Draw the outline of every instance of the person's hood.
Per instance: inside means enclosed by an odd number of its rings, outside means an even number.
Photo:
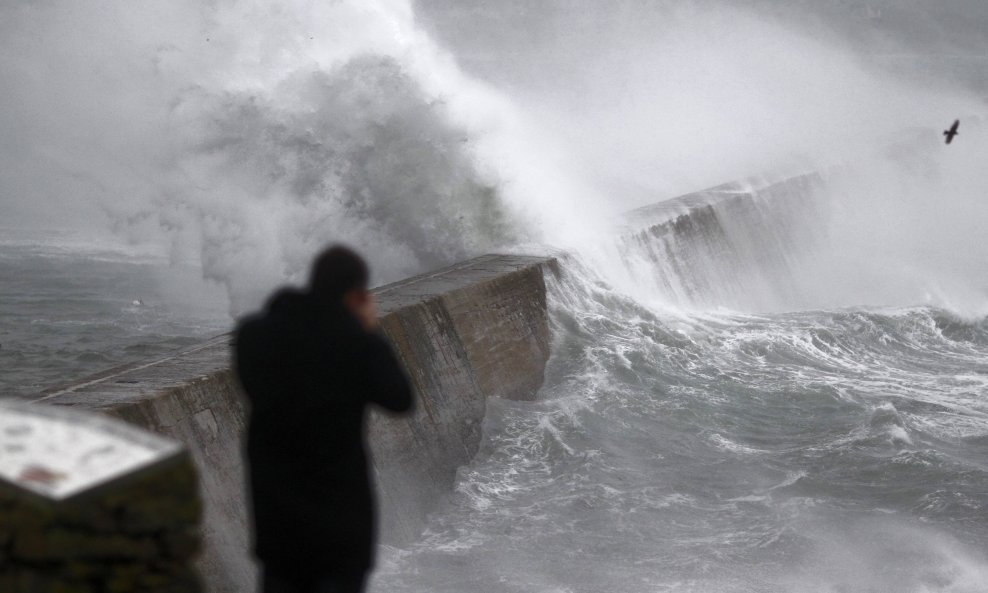
[[[342,302],[337,303],[329,302],[323,299],[319,299],[312,293],[293,288],[287,288],[279,291],[270,299],[267,310],[269,318],[278,319],[301,317],[311,319],[318,319],[322,323],[328,323],[334,325],[341,323],[349,324],[356,321],[346,309]]]
[[[272,296],[269,301],[267,307],[269,314],[278,316],[288,314],[290,315],[297,312],[309,312],[315,308],[315,304],[314,300],[310,294],[294,288],[287,288],[279,291]]]

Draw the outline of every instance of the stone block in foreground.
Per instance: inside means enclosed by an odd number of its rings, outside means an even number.
[[[195,470],[190,457],[180,444],[103,416],[57,407],[0,401],[0,591],[7,593],[200,592],[201,588],[192,563],[199,546],[200,509]]]

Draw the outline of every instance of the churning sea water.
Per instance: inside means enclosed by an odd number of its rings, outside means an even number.
[[[660,224],[622,244],[619,264],[636,272],[631,282],[589,258],[562,255],[562,275],[550,278],[551,314],[555,342],[545,385],[536,403],[493,401],[488,407],[482,449],[473,462],[460,470],[455,492],[432,518],[422,542],[387,550],[373,591],[601,592],[824,593],[850,592],[973,593],[988,589],[988,319],[981,313],[960,313],[935,305],[771,309],[817,283],[792,283],[802,266],[814,263],[812,276],[825,271],[821,258],[833,236],[806,250],[790,241],[807,241],[806,223],[820,224],[840,194],[816,184],[788,181],[761,189],[711,191],[679,201],[693,204],[693,214]],[[763,314],[703,305],[709,299],[765,304]],[[641,287],[650,287],[653,298],[643,298]],[[777,259],[779,248],[794,257]]]
[[[546,385],[537,403],[495,401],[488,407],[483,448],[474,461],[460,471],[455,493],[432,519],[421,543],[387,552],[374,591],[621,592],[979,592],[988,586],[988,320],[965,321],[946,311],[924,307],[878,310],[857,308],[767,315],[710,314],[669,318],[578,275],[571,267],[552,288],[555,346]]]

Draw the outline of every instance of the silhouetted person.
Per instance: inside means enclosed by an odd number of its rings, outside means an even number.
[[[366,575],[374,562],[375,508],[368,472],[363,430],[365,410],[371,402],[397,413],[411,409],[412,397],[409,382],[386,341],[378,334],[375,307],[368,289],[368,267],[358,255],[344,247],[332,247],[316,258],[307,291],[284,289],[273,297],[264,312],[243,320],[236,331],[235,368],[250,405],[247,434],[251,502],[255,524],[253,550],[263,565],[262,577],[264,593],[301,592],[362,592]]]
[[[950,144],[955,136],[959,134],[958,130],[959,124],[959,120],[955,120],[954,124],[949,129],[944,131],[943,133],[946,137],[946,144]]]

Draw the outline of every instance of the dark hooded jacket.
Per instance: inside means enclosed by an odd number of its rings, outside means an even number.
[[[243,320],[236,331],[235,368],[249,402],[247,437],[251,503],[255,522],[254,551],[268,569],[299,576],[350,575],[366,572],[373,566],[375,530],[374,500],[369,479],[363,429],[366,406],[372,402],[394,412],[408,411],[413,403],[409,382],[386,341],[379,335],[365,331],[356,318],[339,305],[328,305],[309,293],[284,291],[274,298],[265,313]]]

